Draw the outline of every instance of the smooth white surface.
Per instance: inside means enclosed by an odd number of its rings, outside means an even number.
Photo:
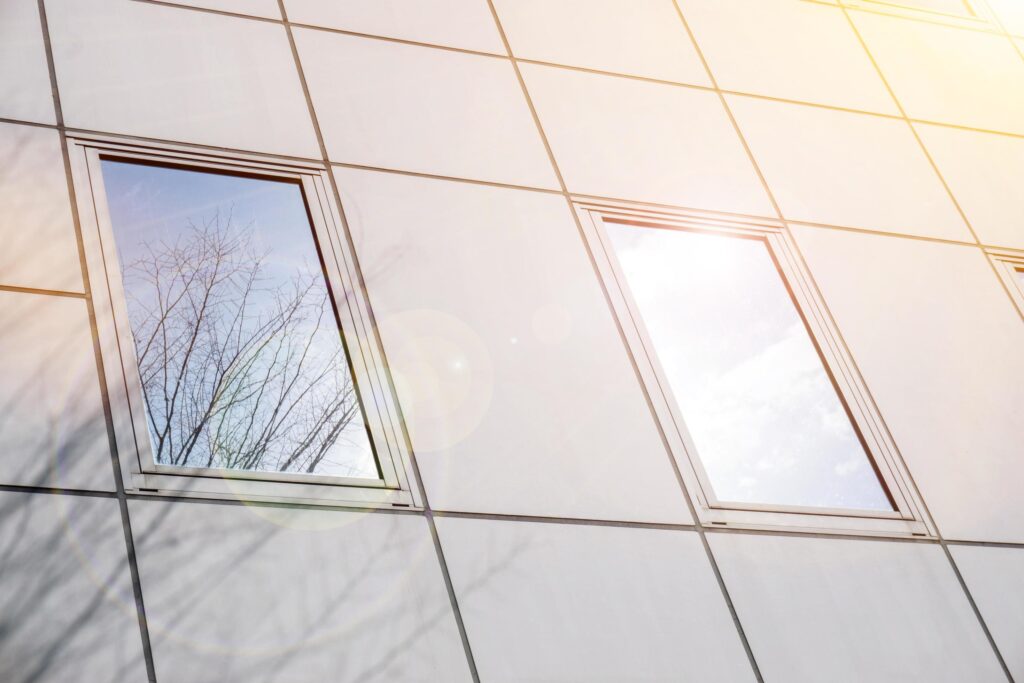
[[[896,106],[840,8],[796,0],[680,0],[680,6],[719,86],[724,89],[883,113],[898,114]]]
[[[853,540],[711,533],[708,538],[765,681],[859,683],[866,681],[927,681],[931,683],[1002,682],[1006,679],[941,547],[931,545]]]
[[[1024,61],[1005,37],[917,21],[908,21],[866,12],[850,12],[851,16],[899,101],[911,118],[1007,132],[1024,133]]]
[[[917,124],[916,128],[928,150],[981,242],[988,245],[1024,249],[1024,195],[1021,191],[1021,181],[1024,177],[1024,140],[1016,137],[978,132],[933,125]]]
[[[717,94],[705,91],[523,63],[521,69],[557,161],[570,192],[760,215],[775,214]]]
[[[426,521],[418,516],[130,500],[130,511],[158,679],[202,683],[225,681],[468,681],[469,670]]]
[[[991,8],[1007,32],[1017,35],[1024,35],[1024,5],[1017,0],[985,0]]]
[[[86,305],[82,299],[4,291],[0,291],[0,407],[0,483],[29,486],[48,486],[73,489],[114,490],[112,466]]]
[[[1024,679],[1024,573],[1024,549],[969,546],[951,546],[950,550],[965,581],[1002,655],[1015,679]]]
[[[793,227],[795,236],[827,303],[941,532],[949,539],[1024,542],[1024,502],[1018,485],[1024,476],[1020,437],[1024,432],[1024,355],[1024,329],[1018,312],[981,249],[815,228]]]
[[[285,0],[288,21],[367,34],[504,55],[505,49],[486,0]]]
[[[266,18],[281,19],[281,14],[277,0],[168,0],[171,4],[216,10]]]
[[[0,492],[0,547],[2,551],[0,590],[0,630],[3,634],[0,680],[12,682],[33,681],[55,682],[102,681],[113,683],[133,683],[146,680],[146,669],[119,508],[116,500],[90,497]]]
[[[281,25],[123,0],[47,0],[48,17],[65,122],[72,127],[257,151],[319,158],[320,153],[285,30]]]
[[[37,0],[4,0],[0,5],[0,117],[42,123],[55,123],[53,99]]]
[[[816,108],[738,96],[726,96],[730,107],[786,219],[880,230],[922,236],[971,241],[971,235],[906,122],[874,116]]]
[[[69,198],[59,135],[55,130],[0,123],[0,246],[0,285],[78,292],[83,292],[83,280]]]
[[[297,28],[295,37],[331,161],[530,186],[557,188],[556,178],[512,67],[507,60]]]
[[[495,6],[515,57],[664,80],[710,86],[710,80],[677,12],[672,0],[496,0]]]
[[[754,677],[737,632],[697,534],[678,531],[443,518],[435,520],[482,681],[676,681],[727,682],[752,681]]]
[[[565,200],[556,195],[337,168],[336,173],[344,207],[403,412],[431,505],[438,509],[501,513],[687,523],[691,519],[665,450]]]

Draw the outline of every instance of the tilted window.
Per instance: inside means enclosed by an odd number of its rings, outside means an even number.
[[[625,210],[615,207],[581,205],[580,210],[591,245],[646,383],[697,507],[706,522],[719,524],[803,526],[875,533],[925,533],[921,510],[894,446],[841,344],[780,226]]]
[[[404,457],[388,405],[389,393],[372,338],[366,306],[322,170],[248,160],[237,160],[84,140],[74,142],[84,210],[87,257],[97,308],[119,448],[134,488],[246,497],[411,504]]]

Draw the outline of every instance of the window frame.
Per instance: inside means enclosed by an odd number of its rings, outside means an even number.
[[[892,536],[935,536],[935,530],[897,448],[839,334],[789,232],[781,222],[699,211],[684,211],[622,203],[585,201],[575,203],[586,243],[649,399],[654,416],[681,474],[700,521],[709,526]],[[855,429],[895,508],[893,512],[850,509],[740,503],[719,500],[705,471],[640,314],[603,225],[607,221],[657,229],[680,230],[763,241],[796,308]]]
[[[924,8],[905,3],[901,0],[839,0],[840,4],[848,8],[890,15],[903,18],[927,20],[966,28],[995,30],[993,23],[993,18],[987,6],[975,0],[963,0],[965,11],[962,15],[941,10]]]
[[[1004,249],[987,249],[986,253],[992,262],[1008,293],[1016,304],[1022,315],[1024,315],[1024,283],[1018,281],[1017,273],[1024,273],[1024,251]]]
[[[83,245],[115,440],[126,491],[149,494],[323,505],[421,507],[423,499],[414,487],[408,443],[358,267],[324,164],[198,149],[183,145],[138,143],[110,137],[78,134],[68,137],[71,170],[79,212]],[[372,479],[206,468],[180,467],[156,463],[153,458],[122,278],[101,168],[104,159],[297,183],[301,188],[315,242],[318,246],[354,384],[381,477]]]

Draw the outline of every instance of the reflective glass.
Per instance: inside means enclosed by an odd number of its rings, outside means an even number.
[[[613,248],[702,464],[718,499],[736,503],[884,510],[893,508],[836,392],[764,241],[729,236],[606,223]]]
[[[365,425],[300,185],[296,183],[105,160],[102,169],[144,395],[150,442],[157,464],[187,467],[306,474],[379,479],[379,472]]]

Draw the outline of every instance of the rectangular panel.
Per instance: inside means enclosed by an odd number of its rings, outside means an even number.
[[[499,0],[495,5],[515,57],[685,83],[711,85],[708,76],[672,0]]]
[[[898,115],[896,106],[840,8],[802,0],[681,0],[680,6],[719,86],[723,89]]]
[[[435,519],[482,681],[496,682],[547,681],[699,681],[703,683],[737,683],[755,678],[699,537],[694,532],[439,517]]]
[[[887,231],[954,240],[973,241],[971,234],[909,126],[902,121],[869,115],[728,95],[728,102],[786,219]]]
[[[40,18],[38,0],[4,0],[0,5],[0,65],[5,65],[0,70],[0,117],[42,123],[55,123],[53,98]]]
[[[867,681],[927,681],[931,683],[1005,683],[1006,679],[986,637],[942,549],[934,544],[740,534],[711,533],[708,537],[765,681],[793,683],[863,683]]]
[[[16,292],[0,291],[0,459],[0,483],[12,485],[57,487],[71,489],[114,490],[113,468],[87,306],[83,299]]]
[[[157,465],[376,479],[380,476],[364,421],[300,183],[104,159],[101,166],[141,382],[153,459]]]
[[[286,0],[285,5],[290,22],[344,30],[354,32],[504,55],[505,49],[486,0]]]
[[[298,28],[295,36],[330,158],[337,162],[536,187],[558,188],[557,180],[513,68],[508,60]]]
[[[716,94],[704,91],[524,63],[521,69],[569,191],[580,194],[768,216],[775,213],[737,134]]]
[[[893,506],[835,389],[765,240],[625,224],[605,220],[604,227],[694,445],[712,489],[723,504],[732,503],[893,511]]]
[[[0,593],[0,680],[10,683],[84,681],[102,681],[110,683],[135,683],[148,680],[118,501],[114,499],[63,495],[17,493],[0,491],[0,545],[2,549]]]
[[[68,126],[98,131],[313,158],[321,156],[286,31],[282,25],[124,0],[47,0],[48,18],[64,116]]]
[[[0,123],[0,221],[0,285],[83,293],[84,286],[59,134],[55,131],[37,127]]]
[[[422,516],[132,500],[130,507],[157,675],[160,681],[407,681],[411,683],[460,682],[472,680],[427,522]]]

